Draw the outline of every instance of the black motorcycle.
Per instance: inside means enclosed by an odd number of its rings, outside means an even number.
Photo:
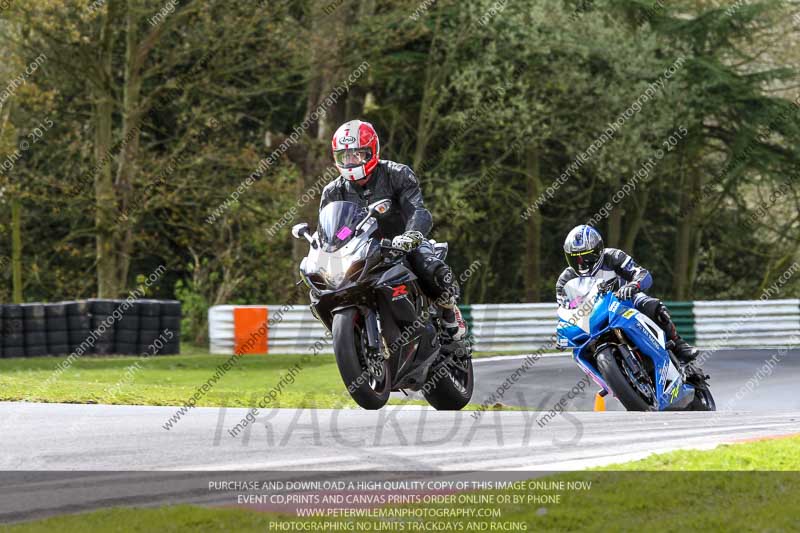
[[[390,240],[377,238],[378,225],[376,218],[386,213],[391,206],[391,199],[372,203],[368,208],[346,201],[331,202],[320,211],[318,231],[311,235],[307,223],[296,224],[291,231],[294,237],[309,240],[310,251],[300,264],[300,273],[311,294],[311,311],[332,334],[335,357],[340,373],[350,395],[364,409],[378,409],[386,404],[392,391],[421,391],[431,406],[441,410],[459,410],[469,402],[473,389],[473,372],[470,342],[460,341],[441,345],[442,329],[439,306],[423,292],[418,279],[408,266],[405,250],[392,247]],[[448,248],[446,243],[434,243],[435,255],[444,260]]]

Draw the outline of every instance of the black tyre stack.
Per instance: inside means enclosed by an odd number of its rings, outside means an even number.
[[[161,336],[160,313],[161,315],[160,301],[154,300],[141,300],[138,302],[140,323],[138,347],[140,353],[147,355],[156,355],[160,353],[157,346],[155,346],[157,340],[160,340],[159,345],[163,344],[164,340]]]
[[[95,299],[89,299],[89,305],[91,320],[91,328],[97,337],[94,348],[94,353],[98,355],[109,355],[114,353],[115,349],[115,341],[116,319],[112,317],[115,310],[121,302],[117,300]]]
[[[120,304],[119,308],[122,315],[121,319],[116,324],[115,342],[116,348],[116,353],[126,355],[134,355],[142,353],[138,345],[140,325],[139,306],[138,302]]]
[[[69,324],[67,313],[67,307],[65,303],[50,303],[44,305],[46,320],[46,332],[48,355],[67,355],[70,351]]]
[[[45,305],[40,303],[27,303],[21,305],[23,312],[23,323],[25,342],[25,355],[28,357],[38,357],[48,355]]]
[[[85,301],[71,301],[64,303],[68,325],[69,353],[78,353],[82,355],[93,353],[93,349],[88,341],[91,333],[91,319],[89,311],[89,304]],[[83,351],[78,350],[83,343]]]
[[[64,355],[75,353],[80,356],[89,354],[106,355],[118,354],[127,355],[163,355],[180,353],[181,304],[177,301],[142,300],[130,302],[123,300],[93,299],[86,301],[73,301],[54,303],[0,304],[0,357],[36,357],[48,355]]]
[[[160,310],[160,328],[166,340],[165,345],[159,352],[159,354],[166,355],[180,354],[180,341],[181,321],[182,317],[181,310],[181,303],[176,300],[161,301]]]
[[[26,356],[25,349],[24,318],[24,312],[21,305],[14,304],[2,305],[2,334],[3,357],[22,357]]]

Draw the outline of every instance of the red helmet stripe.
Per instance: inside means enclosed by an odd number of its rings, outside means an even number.
[[[377,166],[379,161],[379,139],[376,131],[370,123],[359,120],[352,120],[340,126],[333,135],[332,144],[332,151],[336,152],[343,149],[366,148],[370,148],[371,154],[371,158],[356,172],[351,169],[339,167],[341,174],[350,180],[358,180],[367,178]]]

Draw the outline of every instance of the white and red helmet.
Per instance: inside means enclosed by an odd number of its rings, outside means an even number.
[[[356,181],[368,178],[378,164],[380,147],[377,132],[370,123],[357,120],[351,120],[341,125],[333,135],[332,144],[332,151],[336,167],[344,178],[351,181]]]

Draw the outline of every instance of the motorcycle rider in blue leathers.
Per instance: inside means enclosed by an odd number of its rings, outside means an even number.
[[[556,298],[560,306],[569,307],[564,289],[565,284],[574,278],[589,276],[607,281],[617,278],[621,286],[616,292],[616,297],[623,301],[632,301],[634,307],[663,328],[669,340],[674,343],[673,352],[682,363],[692,362],[697,357],[697,350],[680,337],[665,305],[661,300],[649,296],[642,292],[652,287],[653,279],[649,272],[634,262],[631,256],[618,249],[604,247],[602,236],[596,229],[587,225],[579,225],[570,231],[564,243],[564,250],[568,266],[559,277],[556,283]]]

